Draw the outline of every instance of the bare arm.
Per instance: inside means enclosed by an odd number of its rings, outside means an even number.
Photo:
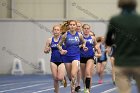
[[[82,43],[81,47],[85,47],[86,45],[86,43],[81,33],[78,33],[79,35],[80,40]]]
[[[60,41],[57,46],[57,47],[59,50],[60,52],[62,49],[62,45],[65,41],[66,37],[66,32],[63,36],[62,34],[62,37]]]
[[[94,46],[98,45],[97,44],[97,41],[95,36],[92,36],[92,40],[94,41],[95,45]]]
[[[49,38],[46,43],[44,51],[44,53],[49,53],[51,48],[50,46],[51,42],[51,38]]]
[[[111,47],[110,46],[106,46],[106,50],[105,48],[107,54],[109,54],[111,51]]]
[[[82,34],[80,32],[79,34],[80,39],[82,43],[83,44],[79,47],[82,47],[84,51],[87,51],[88,49],[86,46],[86,41],[84,39]]]
[[[101,54],[101,50],[99,46],[101,45],[97,44],[95,47],[95,48],[97,52],[95,55],[95,56],[99,58],[100,56],[101,58],[102,52]]]

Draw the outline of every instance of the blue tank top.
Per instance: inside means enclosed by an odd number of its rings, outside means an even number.
[[[66,47],[65,47],[67,51],[68,51],[66,55],[69,56],[81,55],[80,54],[80,47],[79,49],[80,40],[78,32],[75,33],[75,35],[72,35],[68,30],[67,34],[65,44]]]
[[[84,37],[84,39],[86,42],[86,46],[88,49],[88,51],[84,51],[82,47],[80,50],[80,54],[81,52],[80,56],[85,58],[89,57],[93,57],[94,56],[94,52],[93,48],[94,46],[94,42],[91,36],[87,37]]]
[[[61,55],[57,47],[57,46],[59,42],[61,37],[59,39],[56,43],[54,40],[54,37],[52,37],[51,46],[51,52],[52,50],[51,57],[51,62],[62,62]]]
[[[106,53],[106,49],[105,44],[100,43],[102,44],[100,44],[101,54],[102,54],[100,58],[99,58],[102,62],[102,60],[106,60],[107,58]]]

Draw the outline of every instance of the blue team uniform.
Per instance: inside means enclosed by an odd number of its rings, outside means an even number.
[[[80,47],[79,49],[80,40],[78,32],[75,33],[75,35],[72,35],[68,30],[65,43],[65,48],[67,51],[66,55],[63,57],[63,62],[65,63],[72,62],[74,60],[80,60]]]
[[[89,57],[93,57],[94,55],[94,51],[93,50],[94,44],[93,40],[91,36],[87,37],[88,38],[84,37],[84,39],[86,42],[86,47],[89,49],[86,51],[84,51],[82,47],[81,50],[81,52],[80,50],[81,54],[80,56],[85,58]]]
[[[60,53],[57,47],[57,46],[59,42],[61,37],[59,39],[56,43],[54,40],[54,37],[52,37],[51,47],[52,53],[51,52],[51,57],[50,61],[55,63],[56,62],[60,62],[58,63],[62,62],[61,54]]]
[[[100,58],[98,58],[98,62],[100,62],[107,61],[106,50],[105,44],[100,44],[101,54],[102,54]]]
[[[86,47],[89,49],[86,51],[84,51],[82,47],[80,50],[80,58],[81,56],[80,61],[82,63],[86,63],[88,59],[93,59],[95,53],[93,49],[94,45],[94,42],[91,36],[87,37],[84,37],[84,39],[86,42]]]

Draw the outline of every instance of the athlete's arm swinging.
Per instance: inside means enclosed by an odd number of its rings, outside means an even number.
[[[45,50],[44,48],[44,53],[49,53],[51,49],[50,46],[51,38],[49,38],[46,43]]]

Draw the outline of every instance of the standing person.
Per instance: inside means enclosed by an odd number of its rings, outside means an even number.
[[[63,35],[61,40],[59,44],[58,43],[58,48],[61,54],[64,55],[65,55],[64,61],[65,63],[66,70],[69,75],[70,77],[71,75],[71,93],[75,93],[75,89],[77,76],[78,68],[80,64],[80,50],[79,46],[81,41],[82,43],[83,48],[86,52],[87,48],[85,46],[85,42],[81,33],[78,33],[76,30],[77,26],[77,22],[74,20],[70,20],[68,26],[69,24],[69,31],[68,31]],[[64,51],[62,48],[62,45],[64,42],[66,47]]]
[[[101,37],[99,37],[98,44],[99,49],[100,48],[102,56],[101,54],[101,58],[100,56],[97,60],[97,71],[99,78],[98,84],[102,84],[103,82],[103,78],[105,67],[107,63],[107,54],[106,56],[107,52],[107,49],[105,44],[105,40],[103,36]]]
[[[83,30],[83,35],[84,39],[86,42],[86,47],[89,49],[86,51],[84,51],[82,47],[81,49],[81,53],[80,58],[81,56],[80,60],[81,64],[80,63],[81,67],[82,77],[83,78],[84,86],[85,86],[84,93],[90,93],[90,88],[92,81],[92,77],[93,71],[92,71],[94,67],[94,61],[93,56],[94,58],[95,52],[94,53],[93,49],[97,43],[96,39],[95,37],[90,35],[90,26],[87,24],[85,24],[82,26]]]
[[[139,40],[140,42],[140,33],[139,35],[140,27],[140,17],[137,13],[136,11],[137,1],[135,0],[119,0],[118,5],[118,7],[122,10],[120,14],[111,18],[109,24],[108,30],[106,38],[106,43],[109,47],[110,46],[113,44],[117,45],[116,46],[115,57],[115,72],[116,78],[115,82],[117,87],[118,87],[119,93],[131,93],[131,82],[130,78],[133,76],[136,81],[136,84],[138,88],[139,93],[140,93],[140,48],[139,50],[140,45]],[[116,36],[115,37],[115,38],[112,37]]]
[[[64,85],[65,88],[67,85],[67,84],[65,76],[65,68],[64,63],[62,63],[61,55],[57,47],[58,42],[59,43],[61,36],[60,38],[61,30],[60,32],[60,27],[59,25],[55,25],[53,28],[52,34],[53,32],[53,37],[48,39],[46,43],[45,50],[44,48],[44,53],[49,53],[51,49],[51,52],[52,50],[50,62],[50,66],[54,81],[54,85],[55,91],[57,93],[59,93],[59,82],[57,81],[62,81]]]
[[[75,89],[76,92],[80,91],[81,87],[80,86],[81,74],[81,69],[79,64],[79,67],[77,75],[77,81]],[[82,34],[82,23],[79,21],[77,21],[77,27],[76,31]],[[80,63],[81,63],[81,62],[80,61]]]

